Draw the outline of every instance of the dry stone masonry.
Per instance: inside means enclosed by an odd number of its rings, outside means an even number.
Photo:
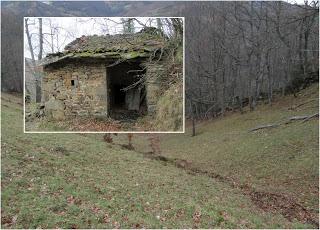
[[[77,115],[81,116],[86,115],[107,115],[107,100],[106,77],[106,72],[104,64],[96,64],[92,63],[84,65],[78,62],[70,63],[57,69],[48,70],[46,77],[43,80],[43,85],[42,89],[43,93],[43,98],[45,102],[45,110],[51,110],[51,105],[53,105],[53,101],[57,101],[58,105],[61,101],[65,106],[59,106],[60,109],[63,109],[64,116]],[[58,117],[62,119],[63,115]]]
[[[157,56],[158,51],[163,49],[164,45],[164,39],[155,33],[140,32],[135,34],[96,36],[83,36],[68,44],[63,52],[48,55],[43,62],[44,70],[44,76],[42,80],[42,101],[45,106],[45,114],[49,119],[62,120],[75,116],[84,116],[107,117],[111,115],[113,111],[117,110],[138,111],[145,107],[148,114],[154,114],[156,105],[160,95],[160,76],[164,68],[161,60],[153,61],[151,60]],[[142,76],[145,79],[143,88],[139,85],[132,87]],[[127,86],[131,89],[124,90]],[[162,59],[165,55],[161,55]]]

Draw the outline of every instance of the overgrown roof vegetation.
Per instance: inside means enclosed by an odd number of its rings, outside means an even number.
[[[139,32],[132,34],[123,34],[109,35],[109,34],[100,36],[96,35],[87,36],[83,36],[73,41],[66,46],[64,51],[51,54],[48,54],[43,63],[45,65],[60,61],[69,58],[83,58],[87,57],[105,59],[116,59],[120,58],[125,59],[131,59],[141,57],[148,57],[157,50],[163,48],[165,45],[165,38],[158,32],[156,28],[148,27]]]

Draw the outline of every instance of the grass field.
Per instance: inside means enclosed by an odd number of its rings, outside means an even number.
[[[228,182],[215,179],[200,173],[195,174],[171,164],[146,158],[140,153],[150,151],[145,135],[135,135],[133,144],[137,151],[126,150],[117,144],[126,142],[125,136],[118,136],[113,145],[103,142],[102,136],[97,134],[24,134],[22,104],[17,96],[2,94],[2,142],[1,167],[2,177],[1,218],[2,228],[235,228],[316,228],[314,224],[297,219],[288,219],[280,212],[261,208],[242,190]],[[277,122],[293,115],[310,114],[318,110],[318,100],[299,107],[294,111],[287,108],[311,99],[318,99],[317,85],[302,92],[295,101],[290,96],[275,103],[272,107],[261,105],[256,111],[243,114],[233,114],[213,121],[201,123],[197,126],[197,137],[191,137],[189,128],[186,134],[161,135],[161,154],[166,157],[184,159],[191,163],[193,167],[220,175],[224,178],[229,178],[240,184],[249,184],[254,190],[286,195],[292,198],[317,216],[318,208],[318,119],[302,123],[298,121],[272,129],[251,132],[247,130],[258,125]]]
[[[173,134],[160,136],[161,140],[161,155],[173,159],[183,159],[191,163],[192,167],[213,173],[240,184],[249,186],[256,190],[271,194],[280,194],[300,204],[313,213],[315,219],[318,219],[319,205],[319,149],[319,127],[318,119],[313,119],[306,122],[296,121],[284,125],[289,117],[314,114],[319,111],[318,100],[318,85],[314,85],[299,93],[296,99],[291,94],[281,99],[277,98],[272,106],[266,105],[260,105],[256,111],[252,112],[247,111],[243,114],[237,113],[230,114],[225,117],[221,117],[213,121],[200,122],[197,126],[197,133],[196,137],[191,137],[191,130],[187,129],[186,134],[182,135]],[[139,152],[151,151],[144,135],[136,135],[134,146]],[[256,126],[281,123],[279,127],[252,132],[248,131]],[[126,137],[121,136],[114,141],[121,143],[126,141]]]

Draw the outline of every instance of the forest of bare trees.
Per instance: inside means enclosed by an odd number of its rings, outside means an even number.
[[[224,114],[227,109],[238,109],[242,111],[242,106],[249,104],[251,109],[255,108],[258,100],[262,99],[271,104],[274,92],[282,94],[289,93],[294,93],[312,77],[318,78],[318,16],[318,2],[311,2],[304,5],[293,5],[283,2],[192,2],[186,8],[184,14],[189,15],[186,19],[186,90],[187,99],[186,104],[187,114],[193,114],[198,119],[206,118]]]
[[[318,57],[319,49],[318,45],[319,37],[318,31],[319,23],[318,1],[307,1],[303,4],[291,4],[283,1],[271,2],[178,2],[172,11],[168,11],[161,16],[185,16],[185,45],[186,114],[188,118],[193,114],[198,119],[207,118],[223,114],[227,109],[240,109],[249,103],[253,110],[258,101],[262,99],[271,104],[275,93],[283,94],[296,92],[307,80],[313,76],[318,80]],[[4,35],[8,37],[14,35],[12,39],[3,39],[2,51],[13,54],[3,57],[2,80],[2,89],[22,92],[22,57],[18,57],[22,51],[21,43],[15,40],[22,36],[19,22],[3,29]],[[46,35],[43,42],[46,48],[51,44],[51,51],[57,52],[62,49],[54,41],[62,38],[57,38],[52,35]],[[52,34],[57,34],[59,28],[52,26]],[[8,14],[5,20],[15,21],[12,15]],[[10,23],[3,23],[4,27]],[[41,23],[50,23],[46,20]],[[48,12],[41,16],[47,16]],[[106,33],[110,29],[106,27]],[[10,45],[13,41],[16,45]]]

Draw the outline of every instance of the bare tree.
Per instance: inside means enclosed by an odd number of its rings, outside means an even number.
[[[318,72],[318,58],[316,54],[318,50],[318,3],[314,2],[303,5],[295,5],[284,2],[253,2],[195,2],[186,4],[185,12],[187,16],[186,31],[186,66],[192,66],[192,68],[186,68],[186,90],[187,100],[193,103],[187,103],[186,111],[190,116],[194,115],[198,119],[202,119],[222,115],[229,110],[238,110],[243,111],[243,106],[249,104],[252,111],[260,101],[267,100],[271,105],[274,92],[281,91],[283,95],[290,92],[295,93],[296,89],[304,85],[303,81],[314,72]],[[299,77],[299,82],[295,79]]]
[[[42,59],[43,51],[43,39],[42,24],[42,18],[38,18],[39,22],[39,35],[38,33],[39,39],[39,47],[38,60],[41,60]]]
[[[26,18],[25,21],[25,28],[28,44],[31,57],[33,65],[34,67],[35,65],[35,60],[34,49],[32,43],[32,38],[29,30],[29,26],[35,23],[30,23],[28,18]]]

